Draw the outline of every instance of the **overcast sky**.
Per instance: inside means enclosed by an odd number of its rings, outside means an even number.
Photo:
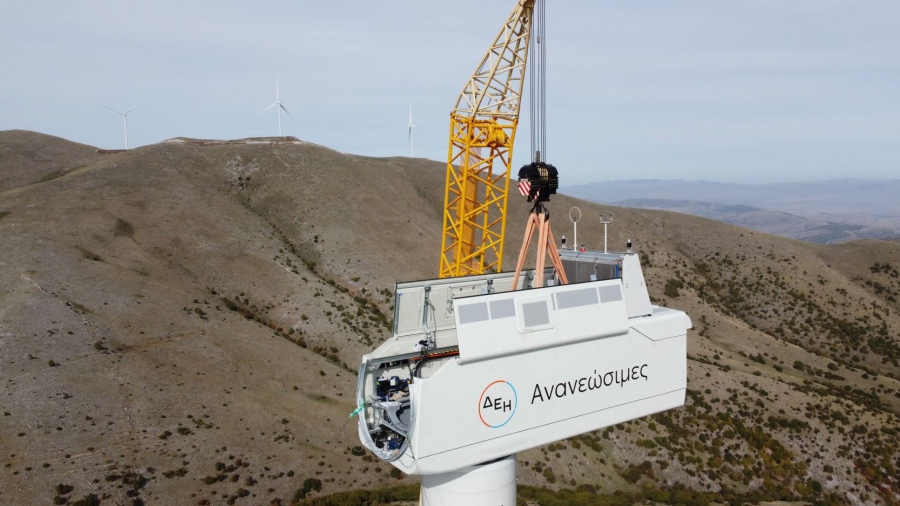
[[[0,128],[33,130],[104,148],[124,147],[122,118],[97,103],[123,111],[141,103],[127,118],[131,148],[179,136],[222,139],[278,135],[275,110],[259,113],[274,101],[276,76],[280,77],[282,102],[293,117],[283,117],[283,133],[349,153],[377,156],[408,156],[407,127],[409,106],[413,107],[416,155],[446,162],[450,107],[514,5],[514,0],[268,1],[159,0],[136,2],[117,0],[42,1],[4,0],[0,10]],[[547,69],[548,161],[559,167],[562,185],[607,180],[647,178],[769,183],[854,177],[900,179],[900,5],[899,1],[771,0],[733,1],[547,0]],[[522,128],[516,146],[516,166],[528,162],[528,118],[523,106]]]

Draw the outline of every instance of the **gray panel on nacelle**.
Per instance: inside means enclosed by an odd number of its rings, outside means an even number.
[[[621,294],[621,283],[618,279],[487,295],[453,301],[458,317],[457,335],[460,354],[460,364],[534,350],[554,347],[585,340],[626,333],[628,328],[628,322],[626,306],[620,295],[618,300],[603,302],[598,296],[598,290],[614,290]],[[482,305],[486,302],[490,308],[496,303],[505,304],[513,303],[517,318],[490,315],[489,319],[463,321],[463,316],[471,312],[480,314]]]

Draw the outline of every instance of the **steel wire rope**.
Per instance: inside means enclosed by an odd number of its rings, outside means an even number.
[[[545,0],[536,0],[533,10],[530,55],[531,64],[529,66],[529,101],[531,156],[533,162],[546,161],[546,47],[546,7]]]
[[[541,110],[540,119],[541,117],[540,131],[542,160],[547,160],[546,129],[546,21],[545,10],[546,4],[545,0],[538,0],[540,21],[539,26],[539,31],[541,39],[540,50],[540,94],[539,98]]]

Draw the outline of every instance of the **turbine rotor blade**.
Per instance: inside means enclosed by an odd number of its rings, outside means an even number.
[[[107,106],[98,102],[97,105],[99,105],[112,111],[124,116],[126,114],[127,114]]]
[[[123,115],[127,115],[128,114],[135,109],[144,103],[145,101],[141,100],[143,101],[140,102],[124,113],[123,114]]]
[[[260,114],[261,114],[269,110],[270,109],[279,105],[277,101],[276,103],[274,103],[263,110],[262,110]]]
[[[292,118],[292,116],[283,105],[279,103],[280,104],[278,104],[281,109],[285,111],[284,112],[288,114],[288,116]]]

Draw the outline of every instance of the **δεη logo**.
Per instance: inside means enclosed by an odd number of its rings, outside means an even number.
[[[515,388],[508,382],[504,380],[499,380],[491,383],[483,391],[479,400],[478,411],[481,422],[486,426],[492,428],[499,428],[507,424],[512,418],[517,408],[518,400]]]

